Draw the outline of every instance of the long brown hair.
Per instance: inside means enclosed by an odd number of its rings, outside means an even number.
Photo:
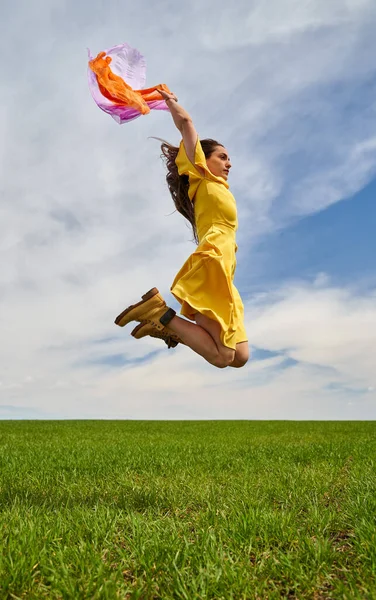
[[[167,170],[166,179],[169,190],[177,211],[185,217],[189,222],[192,228],[194,240],[198,245],[199,241],[195,220],[194,206],[188,195],[189,183],[188,175],[179,175],[177,166],[175,162],[179,149],[165,141],[162,140],[161,148],[162,154],[161,156],[165,163]],[[200,141],[205,157],[209,158],[214,151],[216,147],[223,145],[212,139],[204,139]]]

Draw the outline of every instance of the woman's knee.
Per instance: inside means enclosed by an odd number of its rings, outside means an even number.
[[[231,366],[236,368],[240,368],[246,365],[249,359],[250,352],[249,351],[249,347],[248,343],[244,342],[239,344],[238,344],[236,349],[235,356],[233,362]]]
[[[230,349],[225,349],[224,351],[220,351],[212,363],[215,366],[222,369],[227,367],[231,365],[234,360],[235,356],[235,351]]]
[[[249,359],[250,358],[237,359],[236,357],[233,362],[230,366],[235,368],[239,368],[244,367],[247,363]]]

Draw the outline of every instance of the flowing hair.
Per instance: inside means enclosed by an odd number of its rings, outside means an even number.
[[[162,153],[161,156],[167,169],[166,180],[169,190],[175,206],[176,210],[188,220],[192,228],[194,240],[197,245],[199,242],[198,235],[195,221],[194,206],[188,195],[189,185],[189,179],[188,175],[179,175],[177,166],[175,162],[179,148],[174,146],[163,140],[159,140],[162,141],[161,148]],[[223,145],[212,139],[205,139],[200,141],[205,157],[209,158],[214,151],[216,147]]]

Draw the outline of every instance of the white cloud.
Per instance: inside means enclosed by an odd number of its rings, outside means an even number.
[[[259,305],[250,306],[249,317],[249,326],[254,344],[276,351],[284,351],[286,356],[316,368],[330,369],[332,381],[348,388],[368,389],[375,386],[376,378],[374,353],[376,346],[376,292],[360,297],[356,292],[346,289],[296,284],[279,289],[274,297],[261,299]]]
[[[291,37],[309,32],[317,32],[324,28],[338,28],[342,26],[351,26],[355,28],[359,20],[374,15],[373,6],[371,0],[352,0],[344,2],[340,0],[333,0],[329,3],[324,0],[281,0],[277,2],[264,3],[255,1],[233,6],[225,4],[220,11],[216,10],[219,4],[213,0],[209,0],[203,7],[197,0],[196,4],[203,17],[198,21],[201,25],[201,34],[207,44],[211,49],[241,47],[245,45],[262,45],[266,43],[289,42]],[[209,26],[215,21],[215,27]]]

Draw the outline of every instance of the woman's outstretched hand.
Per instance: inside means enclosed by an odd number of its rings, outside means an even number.
[[[172,100],[176,102],[178,102],[178,99],[175,94],[171,93],[169,93],[161,89],[157,88],[157,90],[162,96],[165,101]]]

